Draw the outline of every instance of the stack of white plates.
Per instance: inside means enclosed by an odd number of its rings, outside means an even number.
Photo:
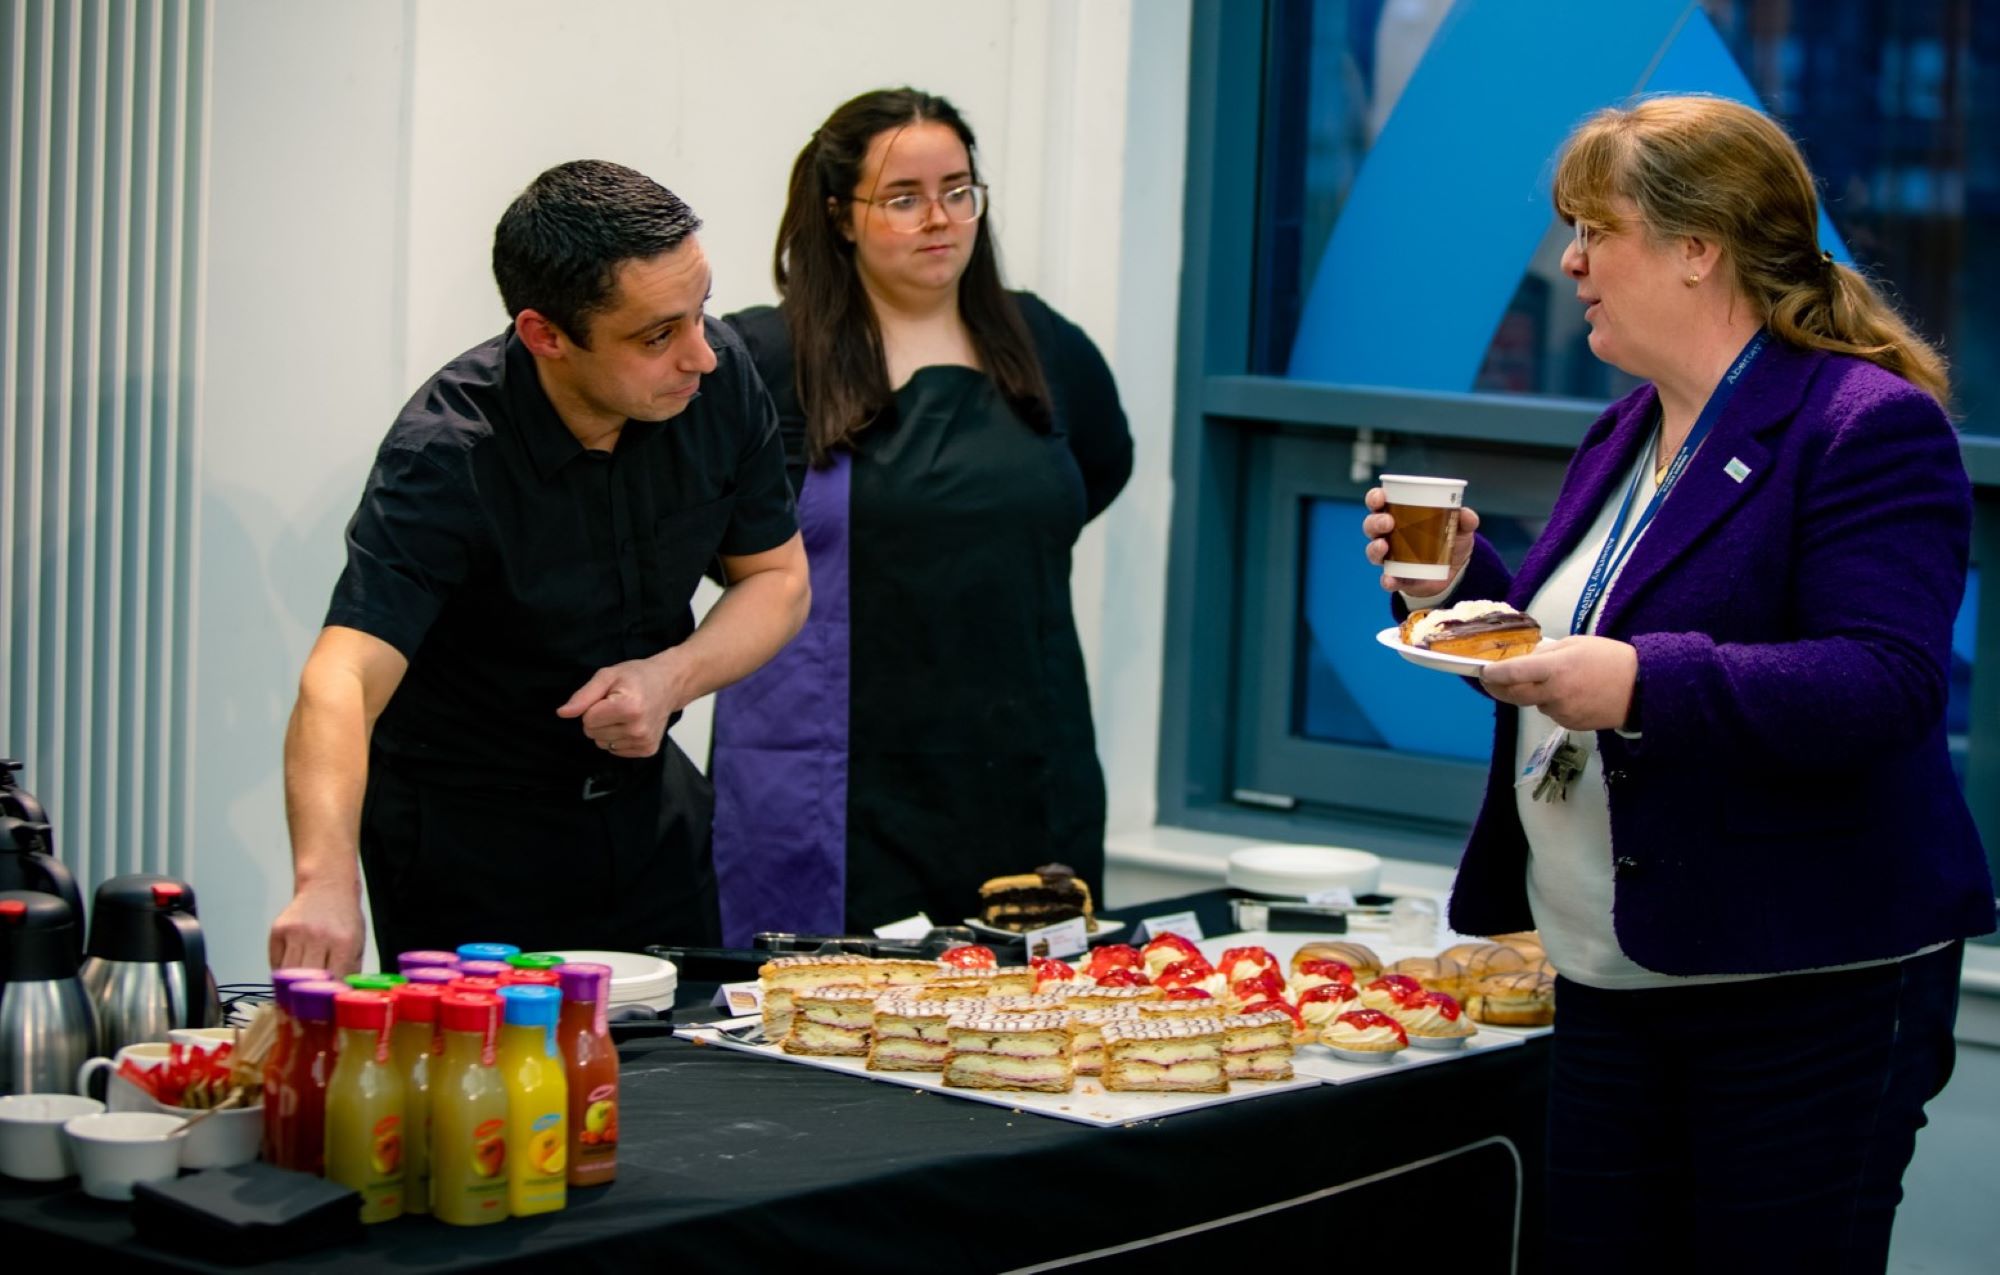
[[[677,967],[671,962],[648,954],[610,951],[562,951],[554,953],[568,962],[605,964],[612,968],[610,1008],[635,1005],[646,1006],[662,1012],[672,1010],[677,984]]]
[[[1374,892],[1380,883],[1381,859],[1372,853],[1347,848],[1285,844],[1270,844],[1240,848],[1230,856],[1227,881],[1232,888],[1280,898],[1305,898],[1321,892],[1345,887],[1357,896]]]

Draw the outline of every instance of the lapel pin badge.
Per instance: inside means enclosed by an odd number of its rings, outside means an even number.
[[[1736,483],[1742,483],[1752,470],[1738,458],[1732,457],[1724,467],[1724,472]]]

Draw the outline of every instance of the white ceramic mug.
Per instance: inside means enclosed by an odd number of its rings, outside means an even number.
[[[183,1119],[162,1113],[108,1112],[73,1117],[65,1123],[84,1191],[93,1197],[110,1200],[130,1200],[137,1182],[169,1182],[179,1175]]]
[[[98,1071],[109,1071],[103,1101],[112,1112],[138,1112],[157,1111],[160,1107],[143,1089],[117,1074],[120,1065],[129,1060],[142,1069],[150,1069],[163,1064],[169,1059],[171,1046],[165,1042],[144,1042],[123,1046],[112,1059],[100,1056],[86,1060],[79,1068],[76,1079],[76,1092],[84,1096],[92,1096],[92,1083]]]
[[[221,1044],[235,1045],[239,1032],[237,1028],[224,1026],[192,1028],[186,1027],[169,1029],[168,1036],[170,1041],[188,1048],[210,1050]]]
[[[191,1130],[181,1144],[182,1166],[191,1169],[234,1166],[257,1158],[262,1136],[262,1103],[223,1111]],[[99,1057],[88,1060],[79,1068],[76,1087],[80,1094],[88,1095],[97,1071],[110,1069],[105,1090],[105,1104],[111,1112],[166,1114],[185,1120],[200,1114],[199,1110],[160,1103],[142,1088],[117,1073],[118,1066],[128,1060],[147,1070],[167,1062],[171,1050],[168,1043],[147,1042],[128,1045],[120,1050],[115,1059]]]
[[[69,1118],[103,1112],[104,1104],[94,1099],[67,1094],[33,1093],[0,1097],[0,1174],[27,1181],[58,1181],[76,1172],[64,1126]]]

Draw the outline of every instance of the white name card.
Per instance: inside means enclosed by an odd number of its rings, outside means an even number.
[[[1085,919],[1081,915],[1062,922],[1041,928],[1025,930],[1022,937],[1029,958],[1043,957],[1062,958],[1085,952],[1089,945]]]
[[[762,1003],[761,984],[754,982],[723,984],[718,989],[712,1004],[719,1008],[725,1008],[735,1017],[761,1013]]]
[[[1145,942],[1172,933],[1197,944],[1205,937],[1194,911],[1185,911],[1177,913],[1148,918],[1142,921],[1134,937],[1134,942]]]

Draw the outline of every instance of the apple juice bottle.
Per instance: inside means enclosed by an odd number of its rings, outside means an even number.
[[[568,963],[558,969],[563,999],[558,1032],[568,1086],[569,1186],[591,1186],[614,1180],[618,1134],[618,1059],[608,1032],[607,1016],[612,970],[607,964]]]
[[[456,1225],[480,1225],[507,1219],[508,1095],[496,1060],[501,1008],[498,997],[486,992],[446,993],[440,999],[438,1010],[443,1046],[430,1087],[431,1125],[431,1212],[441,1221]]]
[[[512,986],[501,989],[505,1019],[501,1030],[500,1065],[506,1083],[509,1109],[508,1129],[511,1151],[507,1192],[510,1211],[518,1216],[561,1210],[566,1204],[567,1131],[568,1098],[564,1062],[555,1041],[562,995],[556,988],[540,986]]]
[[[439,1039],[437,1013],[442,991],[436,986],[413,982],[395,990],[392,1047],[396,1069],[402,1074],[405,1087],[404,1153],[405,1175],[404,1212],[416,1214],[429,1212],[430,1087]]]
[[[361,1221],[370,1224],[399,1218],[404,1210],[405,1082],[391,1052],[392,1001],[386,992],[356,990],[335,996],[335,1020],[339,1035],[339,1053],[326,1094],[326,1178],[356,1191],[361,1195]]]

